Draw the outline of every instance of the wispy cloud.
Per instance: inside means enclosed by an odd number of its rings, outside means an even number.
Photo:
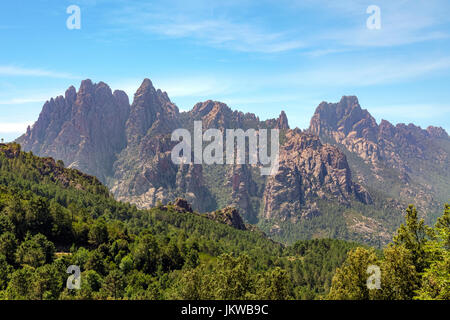
[[[433,73],[448,71],[450,68],[450,58],[438,58],[433,60],[429,58],[415,61],[408,61],[397,59],[382,59],[354,61],[348,61],[344,63],[335,63],[310,70],[306,70],[293,73],[289,75],[283,75],[279,77],[278,81],[285,81],[286,84],[307,86],[316,85],[332,87],[349,86],[358,87],[385,84],[408,81],[426,76]]]
[[[17,105],[31,103],[37,103],[44,102],[52,97],[53,96],[49,96],[47,97],[42,97],[18,98],[14,98],[6,100],[0,100],[0,105]]]
[[[14,66],[0,66],[0,76],[16,76],[39,77],[59,78],[70,79],[78,79],[80,78],[69,73],[54,72],[49,70],[33,68],[26,68]]]
[[[118,25],[127,30],[132,30],[151,34],[165,38],[182,39],[188,39],[194,43],[219,48],[224,48],[244,52],[274,53],[287,51],[304,47],[305,43],[298,37],[293,36],[292,30],[275,30],[273,26],[269,29],[254,21],[243,20],[235,15],[231,16],[224,13],[213,14],[215,3],[204,4],[196,10],[192,10],[191,6],[197,8],[195,4],[190,2],[188,6],[184,6],[175,12],[167,3],[162,7],[153,4],[143,3],[135,3],[127,5],[111,15],[111,21],[116,31]]]
[[[163,6],[145,3],[128,3],[115,12],[109,15],[116,31],[119,25],[122,29],[147,33],[165,38],[186,39],[197,44],[244,52],[275,53],[296,50],[304,50],[309,57],[318,57],[352,50],[365,48],[402,46],[420,42],[438,40],[450,38],[450,32],[438,27],[450,22],[450,16],[441,9],[448,6],[444,0],[414,1],[400,0],[396,1],[380,0],[375,3],[381,7],[382,25],[381,30],[368,30],[365,23],[369,15],[365,12],[370,3],[365,0],[343,1],[311,0],[282,0],[284,6],[291,8],[290,19],[297,19],[297,22],[281,27],[279,22],[269,15],[255,19],[250,19],[245,15],[236,14],[232,15],[221,4],[193,0],[188,9],[184,6],[178,8],[179,2],[173,1]],[[321,11],[325,20],[331,19],[326,26],[320,23],[313,29],[304,22],[303,16]],[[235,12],[251,10],[248,3],[233,2],[228,4]],[[270,1],[266,10],[270,11]]]
[[[27,126],[31,125],[33,123],[29,122],[0,122],[0,133],[6,133],[4,134],[15,133],[22,133],[26,131]]]
[[[291,39],[286,32],[267,32],[255,26],[243,23],[239,23],[224,19],[220,20],[188,21],[182,21],[178,19],[166,17],[163,23],[153,24],[142,26],[142,29],[170,37],[179,38],[184,38],[189,37],[213,46],[229,48],[245,52],[255,52],[272,53],[281,52],[304,47],[306,44],[299,40]]]
[[[394,1],[386,0],[380,0],[373,3],[380,7],[381,17],[381,29],[377,30],[369,30],[365,25],[366,19],[370,16],[364,11],[371,3],[359,0],[353,1],[351,5],[344,1],[331,1],[326,5],[323,0],[318,0],[318,3],[339,14],[343,15],[349,19],[351,27],[344,27],[333,30],[329,30],[323,34],[318,36],[325,40],[333,41],[337,44],[346,46],[357,47],[389,47],[405,45],[421,42],[449,38],[450,32],[435,29],[450,22],[450,17],[444,9],[448,4],[446,0],[411,1],[405,0]]]
[[[206,75],[189,75],[169,77],[167,76],[153,76],[151,79],[155,88],[166,91],[170,98],[207,96],[211,97],[218,94],[223,94],[233,90],[233,83],[232,79],[225,75],[215,76],[211,76],[204,74]],[[142,79],[123,79],[125,80],[113,81],[111,83],[111,87],[117,89],[125,91],[132,100],[134,94],[142,82]]]
[[[297,99],[302,100],[311,92],[311,88],[320,88],[319,92],[333,88],[355,88],[406,82],[424,78],[441,72],[445,74],[450,68],[450,57],[430,57],[426,59],[412,59],[408,61],[400,58],[380,59],[359,59],[354,61],[348,59],[319,66],[303,67],[296,70],[280,72],[276,74],[251,74],[235,72],[231,74],[223,73],[197,75],[169,76],[153,76],[152,80],[155,87],[167,92],[170,98],[196,98],[199,102],[203,99],[221,99],[230,104],[254,104],[271,102],[278,103],[293,101]],[[143,79],[137,79],[122,82],[112,83],[113,88],[125,90],[131,98]]]
[[[425,119],[432,119],[438,117],[442,117],[446,116],[450,114],[450,105],[438,104],[399,104],[401,105],[366,106],[364,107],[368,108],[372,115],[380,119],[384,117],[399,119],[404,119],[401,121],[415,121]]]

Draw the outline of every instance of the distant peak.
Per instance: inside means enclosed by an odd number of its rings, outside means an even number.
[[[142,80],[142,85],[145,85],[143,84],[153,86],[152,81],[148,78],[144,78],[143,82]]]
[[[70,103],[72,103],[76,98],[76,88],[72,85],[66,90],[65,95],[65,100]]]
[[[207,101],[197,103],[193,108],[191,111],[192,113],[197,114],[201,116],[204,116],[209,113],[214,109],[218,110],[219,111],[231,111],[231,109],[224,103],[216,101],[210,100],[205,100]]]
[[[146,78],[145,78],[142,83],[138,89],[136,93],[138,95],[143,94],[150,91],[156,91],[150,79]]]
[[[91,79],[84,79],[86,80],[82,80],[80,86],[80,91],[83,91],[91,89],[94,85]]]
[[[364,136],[371,140],[375,140],[375,135],[378,129],[376,121],[367,110],[362,109],[356,96],[343,96],[339,103],[329,103],[323,102],[318,106],[310,123],[309,131],[316,135],[331,131],[341,131],[345,134],[355,131],[358,137]]]
[[[441,127],[429,126],[426,130],[430,136],[438,138],[449,138],[448,134],[445,129]]]
[[[277,128],[280,129],[289,129],[288,119],[286,113],[282,110],[277,120]]]
[[[359,105],[359,102],[357,96],[342,96],[340,102],[343,103],[354,105]]]
[[[110,88],[109,85],[102,81],[100,81],[97,85],[97,87],[105,87]]]
[[[394,128],[394,125],[390,122],[388,120],[382,119],[379,125],[380,128]]]

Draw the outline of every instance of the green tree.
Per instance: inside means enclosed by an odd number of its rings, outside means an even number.
[[[444,215],[438,219],[435,229],[437,235],[435,239],[427,243],[425,250],[431,259],[430,265],[424,271],[422,278],[421,286],[417,293],[416,299],[431,300],[450,300],[450,218],[450,206],[446,203],[445,208]]]
[[[104,243],[108,242],[108,233],[107,226],[103,219],[98,219],[100,220],[96,220],[90,229],[88,235],[89,243],[94,246],[97,247]]]
[[[28,265],[34,267],[38,267],[43,265],[47,263],[51,263],[54,259],[55,247],[53,243],[47,240],[47,239],[43,234],[38,234],[32,237],[29,234],[26,239],[21,243],[16,252],[16,261],[21,265]]]
[[[133,251],[133,259],[136,265],[136,268],[150,274],[155,272],[157,268],[158,263],[160,254],[160,249],[156,240],[153,235],[147,234],[143,234],[137,241],[137,243]]]
[[[258,287],[257,296],[259,299],[274,300],[286,300],[291,299],[289,286],[289,280],[288,275],[286,271],[278,267],[268,272],[266,276],[263,278]]]
[[[6,232],[2,234],[0,234],[0,255],[4,255],[4,258],[5,256],[7,262],[11,265],[15,263],[15,253],[17,249],[17,240],[15,236],[12,232]]]
[[[175,299],[190,300],[207,300],[216,299],[214,288],[213,289],[214,280],[210,272],[206,270],[205,266],[199,266],[194,269],[189,269],[183,272],[182,276],[179,278],[177,286],[177,291]]]
[[[411,252],[403,246],[395,245],[389,245],[383,250],[384,258],[381,265],[381,289],[371,291],[371,295],[373,299],[396,300],[409,300],[413,298],[418,287],[420,279],[420,277],[415,268]]]
[[[131,255],[126,255],[121,261],[119,266],[120,270],[126,274],[133,270],[134,264],[133,257],[132,259]]]
[[[191,249],[190,249],[186,258],[185,265],[186,268],[192,268],[190,269],[196,268],[199,264],[199,255],[197,250]]]
[[[350,251],[342,267],[337,269],[332,281],[332,286],[329,293],[328,298],[334,300],[368,300],[370,297],[370,291],[367,285],[367,281],[369,277],[367,270],[370,265],[378,265],[379,263],[373,249],[369,250],[361,247],[355,249]]]
[[[36,269],[32,277],[31,294],[34,298],[39,300],[46,299],[58,299],[61,291],[63,290],[64,277],[56,265],[52,264],[46,264]]]
[[[96,294],[100,291],[101,287],[102,287],[103,281],[102,277],[96,271],[92,270],[87,270],[81,274],[81,289],[76,292],[78,298],[85,300],[90,300],[96,298]]]
[[[9,275],[13,270],[12,266],[9,265],[6,258],[3,254],[0,254],[0,291],[4,290],[6,288],[8,281],[8,277]]]
[[[249,263],[250,261],[248,256],[244,255],[234,258],[229,254],[222,254],[219,258],[213,274],[213,282],[215,285],[215,298],[222,300],[245,299],[252,290],[252,278],[250,272]]]
[[[123,297],[125,285],[124,277],[122,272],[118,270],[112,270],[104,280],[103,283],[102,288],[101,290],[103,295],[107,298],[119,299]]]
[[[17,270],[12,273],[6,291],[6,295],[7,299],[14,300],[18,300],[31,299],[32,297],[31,291],[32,287],[32,282],[35,268],[26,265],[22,268]]]
[[[406,215],[405,217],[406,223],[401,225],[396,234],[393,240],[396,245],[402,245],[411,252],[414,265],[415,265],[417,272],[422,273],[427,266],[427,259],[425,249],[425,245],[432,233],[432,230],[425,224],[423,219],[419,220],[416,208],[411,204],[406,210]]]
[[[97,249],[96,249],[92,251],[91,251],[88,259],[85,266],[87,270],[93,270],[100,274],[101,275],[105,275],[106,273],[106,267],[103,254]]]

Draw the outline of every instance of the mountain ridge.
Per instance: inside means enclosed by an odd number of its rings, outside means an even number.
[[[401,210],[410,200],[417,201],[420,208],[435,210],[445,201],[447,182],[439,180],[439,186],[430,186],[431,180],[423,176],[413,160],[417,158],[421,166],[429,163],[438,166],[449,161],[450,145],[448,135],[444,129],[430,126],[425,130],[413,125],[398,124],[394,126],[384,119],[379,125],[368,111],[361,108],[355,96],[345,96],[337,103],[322,102],[316,109],[308,130],[290,129],[286,113],[282,110],[279,117],[262,121],[254,114],[233,110],[222,102],[209,100],[195,104],[191,110],[182,113],[165,92],[155,88],[150,79],[145,78],[130,104],[124,91],[112,91],[104,82],[96,84],[89,80],[82,81],[78,93],[72,85],[66,92],[65,96],[47,101],[35,125],[17,140],[24,148],[42,156],[51,156],[97,177],[108,186],[116,199],[134,204],[141,208],[154,207],[160,202],[166,204],[180,197],[186,199],[196,211],[211,212],[231,206],[237,208],[247,222],[257,224],[271,236],[296,240],[312,236],[306,228],[306,221],[322,221],[315,232],[327,235],[335,234],[345,238],[368,241],[367,230],[374,232],[368,237],[387,240],[398,222]],[[193,121],[202,121],[203,129],[216,128],[222,131],[226,129],[280,129],[280,171],[274,176],[260,177],[256,165],[224,165],[174,164],[171,160],[171,151],[175,144],[171,139],[171,133],[180,127],[193,131]],[[336,217],[329,217],[329,208],[338,208]],[[385,185],[393,186],[394,193],[385,192]],[[292,230],[288,223],[299,225]],[[437,170],[427,170],[434,176]]]
[[[310,125],[307,131],[318,136],[323,140],[339,147],[346,152],[359,182],[372,186],[384,192],[381,188],[371,181],[384,181],[391,180],[390,174],[396,175],[397,181],[394,188],[399,190],[391,194],[398,198],[403,198],[407,201],[415,202],[418,207],[426,211],[434,210],[438,211],[449,196],[448,184],[444,181],[450,179],[450,171],[445,168],[450,168],[450,138],[443,128],[430,126],[424,129],[411,123],[407,125],[403,123],[394,125],[385,119],[378,124],[368,111],[361,108],[356,96],[344,97],[339,102],[334,104],[323,102],[317,108],[311,120]],[[443,177],[442,183],[435,183],[437,176]]]

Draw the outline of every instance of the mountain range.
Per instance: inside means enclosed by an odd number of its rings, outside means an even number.
[[[31,151],[37,155],[62,160],[67,166],[95,176],[106,185],[117,200],[133,203],[140,208],[148,208],[172,202],[181,196],[198,212],[213,212],[229,206],[235,207],[246,222],[256,225],[275,240],[291,243],[298,239],[328,237],[356,240],[381,246],[390,240],[393,232],[403,219],[402,212],[408,203],[414,203],[428,222],[432,222],[441,211],[444,203],[450,199],[450,138],[444,129],[431,126],[424,130],[412,124],[392,124],[384,119],[378,124],[368,111],[361,108],[355,96],[344,96],[339,103],[322,102],[317,108],[307,130],[290,129],[286,113],[282,111],[278,118],[262,121],[255,114],[234,111],[224,103],[210,100],[198,103],[189,111],[182,113],[165,92],[155,88],[149,79],[145,79],[135,94],[131,105],[125,92],[119,90],[113,91],[103,82],[82,81],[78,91],[72,86],[61,96],[51,99],[45,103],[37,121],[17,141],[25,151]],[[280,129],[279,171],[274,176],[261,176],[257,165],[230,165],[174,164],[171,159],[171,151],[176,142],[171,141],[171,134],[175,129],[184,128],[192,132],[195,120],[202,120],[203,129]]]

